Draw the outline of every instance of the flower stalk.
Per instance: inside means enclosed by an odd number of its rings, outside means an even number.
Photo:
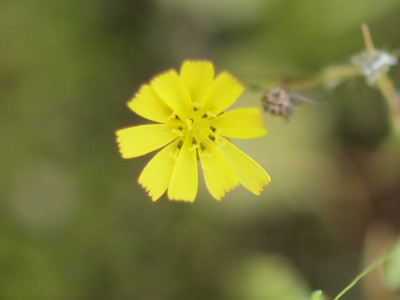
[[[289,109],[284,110],[280,108],[287,106],[286,102],[279,103],[279,109],[277,109],[277,104],[269,99],[272,90],[283,89],[291,93],[300,92],[319,86],[323,86],[329,89],[333,89],[343,81],[362,75],[366,78],[367,84],[371,86],[377,86],[385,100],[387,104],[390,127],[395,134],[400,134],[400,95],[387,73],[391,67],[397,64],[397,58],[393,55],[385,51],[377,50],[374,46],[373,42],[366,24],[361,25],[362,30],[366,47],[366,51],[352,57],[350,64],[326,67],[320,74],[308,79],[297,81],[288,81],[263,89],[263,94],[262,101],[265,111],[273,114],[282,116],[289,120],[296,104],[293,100]]]
[[[393,83],[387,74],[386,70],[377,80],[377,85],[387,104],[390,118],[391,127],[396,134],[400,134],[400,96],[398,92],[395,88]],[[366,47],[367,48],[367,52],[372,53],[376,52],[367,24],[362,24],[362,29]],[[398,61],[396,60],[392,60],[392,65]]]

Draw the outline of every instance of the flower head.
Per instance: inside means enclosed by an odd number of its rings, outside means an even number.
[[[121,155],[125,159],[137,157],[162,148],[147,164],[140,175],[138,180],[154,202],[167,191],[168,199],[194,202],[198,188],[198,159],[203,170],[206,186],[213,197],[219,201],[228,191],[240,184],[253,193],[259,195],[263,188],[270,180],[268,174],[253,160],[232,144],[227,138],[240,138],[245,139],[259,137],[265,135],[266,131],[262,123],[260,110],[256,108],[241,108],[224,113],[225,109],[231,106],[243,92],[243,86],[227,72],[222,72],[214,79],[214,66],[209,61],[186,61],[182,64],[179,75],[175,70],[169,70],[153,78],[149,84],[144,84],[128,103],[128,107],[137,114],[156,123],[119,129],[116,133]]]
[[[297,105],[303,102],[316,103],[320,103],[324,100],[316,99],[304,94],[292,92],[292,91],[280,87],[276,87],[271,89],[264,94],[262,98],[262,102],[264,110],[271,113],[272,115],[276,115],[281,116],[288,120],[290,120],[295,109]]]
[[[390,67],[396,65],[398,61],[396,57],[392,55],[385,51],[380,51],[375,48],[367,25],[362,23],[361,29],[362,28],[365,44],[367,49],[362,53],[352,57],[351,62],[356,66],[360,68],[367,81],[367,83],[371,86],[378,82],[378,80],[386,75],[390,69]],[[387,79],[383,80],[387,82]]]
[[[378,80],[380,78],[389,71],[390,67],[397,64],[397,58],[384,51],[379,51],[374,49],[370,49],[365,51],[360,54],[353,56],[351,62],[356,66],[360,67],[363,74],[367,80],[367,84],[371,85],[375,84]]]

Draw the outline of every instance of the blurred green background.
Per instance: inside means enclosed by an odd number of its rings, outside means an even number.
[[[273,180],[259,198],[240,188],[232,191],[220,202],[213,200],[202,183],[195,204],[169,202],[165,197],[153,204],[136,182],[141,170],[151,156],[125,161],[118,154],[114,134],[117,129],[143,122],[127,109],[126,102],[140,85],[158,73],[171,67],[178,68],[185,58],[205,58],[214,61],[217,71],[228,70],[246,84],[268,84],[289,76],[308,77],[329,66],[348,62],[351,56],[365,49],[359,24],[368,22],[376,47],[395,50],[400,46],[400,2],[396,0],[251,0],[243,1],[213,0],[195,1],[189,0],[135,1],[123,0],[51,1],[5,0],[0,3],[0,233],[0,299],[147,299],[306,300],[313,289],[321,289],[332,298],[399,233],[400,225],[400,142],[388,134],[386,105],[378,91],[365,85],[363,77],[343,83],[333,91],[321,89],[310,92],[330,100],[322,105],[301,105],[290,122],[268,115],[263,118],[270,134],[260,139],[234,142],[269,171]],[[378,273],[346,295],[346,299],[400,300],[399,291],[388,290]],[[261,106],[259,93],[248,92],[238,101],[240,106]],[[394,67],[390,74],[395,84],[400,87],[400,67]]]

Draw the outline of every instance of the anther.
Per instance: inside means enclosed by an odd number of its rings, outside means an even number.
[[[177,127],[179,128],[174,128],[173,127],[172,132],[178,136],[182,137],[183,135],[183,127]]]
[[[175,119],[176,120],[180,120],[179,116],[175,113],[174,112],[166,119],[169,120]]]
[[[212,135],[209,135],[208,138],[212,141],[214,142],[216,138]]]
[[[210,127],[211,130],[214,134],[217,130],[215,127],[211,126]]]
[[[183,145],[183,141],[181,139],[178,143],[177,148],[180,149],[181,149]]]
[[[207,111],[206,115],[208,116],[206,117],[210,117],[214,118],[218,116],[220,114],[217,115],[214,113],[210,111]]]
[[[186,122],[188,130],[192,130],[193,119],[187,119]]]

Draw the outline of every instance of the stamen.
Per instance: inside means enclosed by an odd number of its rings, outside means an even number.
[[[182,148],[183,144],[183,140],[181,140],[178,142],[177,149],[181,150],[180,149]]]
[[[216,116],[213,112],[207,111],[206,115],[209,117],[215,118],[217,115]]]
[[[202,142],[200,144],[200,150],[197,152],[199,156],[204,157],[209,157],[213,156],[213,154],[207,146]]]
[[[210,125],[210,130],[214,133],[216,133],[217,129],[215,127],[211,126]]]
[[[208,136],[208,137],[211,141],[215,142],[215,138],[216,140],[215,136],[211,135]]]
[[[168,154],[175,160],[173,161],[177,161],[178,156],[180,151],[181,150],[177,148],[177,149],[174,150],[176,151],[172,151]]]
[[[183,127],[179,126],[181,127],[175,128],[174,129],[173,127],[172,132],[178,136],[182,137],[183,135]]]
[[[171,119],[179,120],[180,119],[178,115],[177,114],[173,112],[167,119],[168,120],[173,120]]]
[[[196,112],[199,108],[203,107],[203,103],[195,102],[194,101],[193,106],[195,109]]]
[[[186,121],[188,129],[188,130],[192,130],[193,119],[187,119]]]
[[[189,148],[189,152],[190,151],[196,150],[199,146],[195,137],[193,135],[192,140],[192,146],[193,147]]]
[[[197,106],[194,106],[193,108],[195,112],[199,109]]]
[[[204,119],[208,118],[208,114],[206,113],[207,114],[203,114],[202,117]]]

